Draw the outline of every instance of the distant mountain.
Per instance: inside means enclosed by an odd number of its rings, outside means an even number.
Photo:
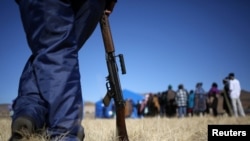
[[[250,113],[250,92],[243,90],[241,92],[241,96],[240,97],[244,110],[248,113]]]
[[[245,90],[242,90],[241,93],[241,100],[244,110],[248,113],[250,113],[250,92]],[[0,104],[0,117],[5,116],[9,116],[9,108],[10,104]],[[94,105],[94,103],[90,102],[85,102],[85,106],[88,107],[90,106],[91,107],[95,106]]]
[[[0,117],[7,116],[9,116],[10,113],[9,108],[10,104],[0,104]]]
[[[85,104],[83,105],[88,106],[94,106],[94,103],[89,101],[87,101],[83,103]]]

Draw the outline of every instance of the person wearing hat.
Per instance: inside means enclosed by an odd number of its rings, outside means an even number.
[[[242,116],[244,117],[245,115],[245,113],[240,99],[241,89],[240,83],[238,79],[236,79],[234,73],[229,73],[229,91],[232,103],[234,115],[235,117]]]

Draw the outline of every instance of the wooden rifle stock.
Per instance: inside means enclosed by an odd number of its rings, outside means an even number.
[[[117,139],[120,141],[129,141],[126,128],[125,117],[125,103],[124,101],[119,78],[118,70],[115,57],[115,50],[111,32],[108,17],[108,15],[104,14],[103,15],[100,21],[100,25],[104,44],[105,49],[106,61],[109,74],[106,78],[107,78],[107,82],[106,85],[107,89],[107,93],[104,98],[103,101],[104,105],[107,106],[109,105],[111,99],[114,98],[116,115],[116,127]],[[122,69],[122,74],[126,73],[123,56],[124,55],[120,54],[119,57]]]

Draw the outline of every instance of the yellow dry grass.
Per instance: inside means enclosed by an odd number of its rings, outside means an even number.
[[[230,117],[218,117],[216,118],[208,116],[209,117],[189,117],[180,119],[176,118],[158,118],[160,117],[137,119],[126,119],[127,128],[128,134],[130,141],[207,141],[207,128],[209,124],[235,124],[237,125],[242,124],[246,124],[250,125],[250,116],[242,117],[238,118]],[[85,129],[85,141],[115,141],[116,136],[115,135],[115,119],[84,119],[82,123]],[[10,128],[11,122],[9,118],[0,118],[0,141],[7,141],[10,135]],[[47,141],[46,135],[33,135],[29,141]]]

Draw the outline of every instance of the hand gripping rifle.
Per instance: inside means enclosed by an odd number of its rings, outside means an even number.
[[[100,25],[104,44],[106,57],[106,61],[109,74],[106,78],[106,84],[107,92],[103,100],[104,106],[108,106],[112,98],[114,98],[116,114],[116,125],[117,129],[116,130],[117,136],[119,141],[129,141],[126,128],[125,117],[125,101],[124,101],[122,92],[118,73],[118,69],[116,61],[115,50],[111,33],[108,17],[108,15],[104,14],[103,15],[100,21]],[[124,62],[123,54],[119,54],[118,57],[119,57],[122,73],[122,74],[126,74],[126,70]]]

